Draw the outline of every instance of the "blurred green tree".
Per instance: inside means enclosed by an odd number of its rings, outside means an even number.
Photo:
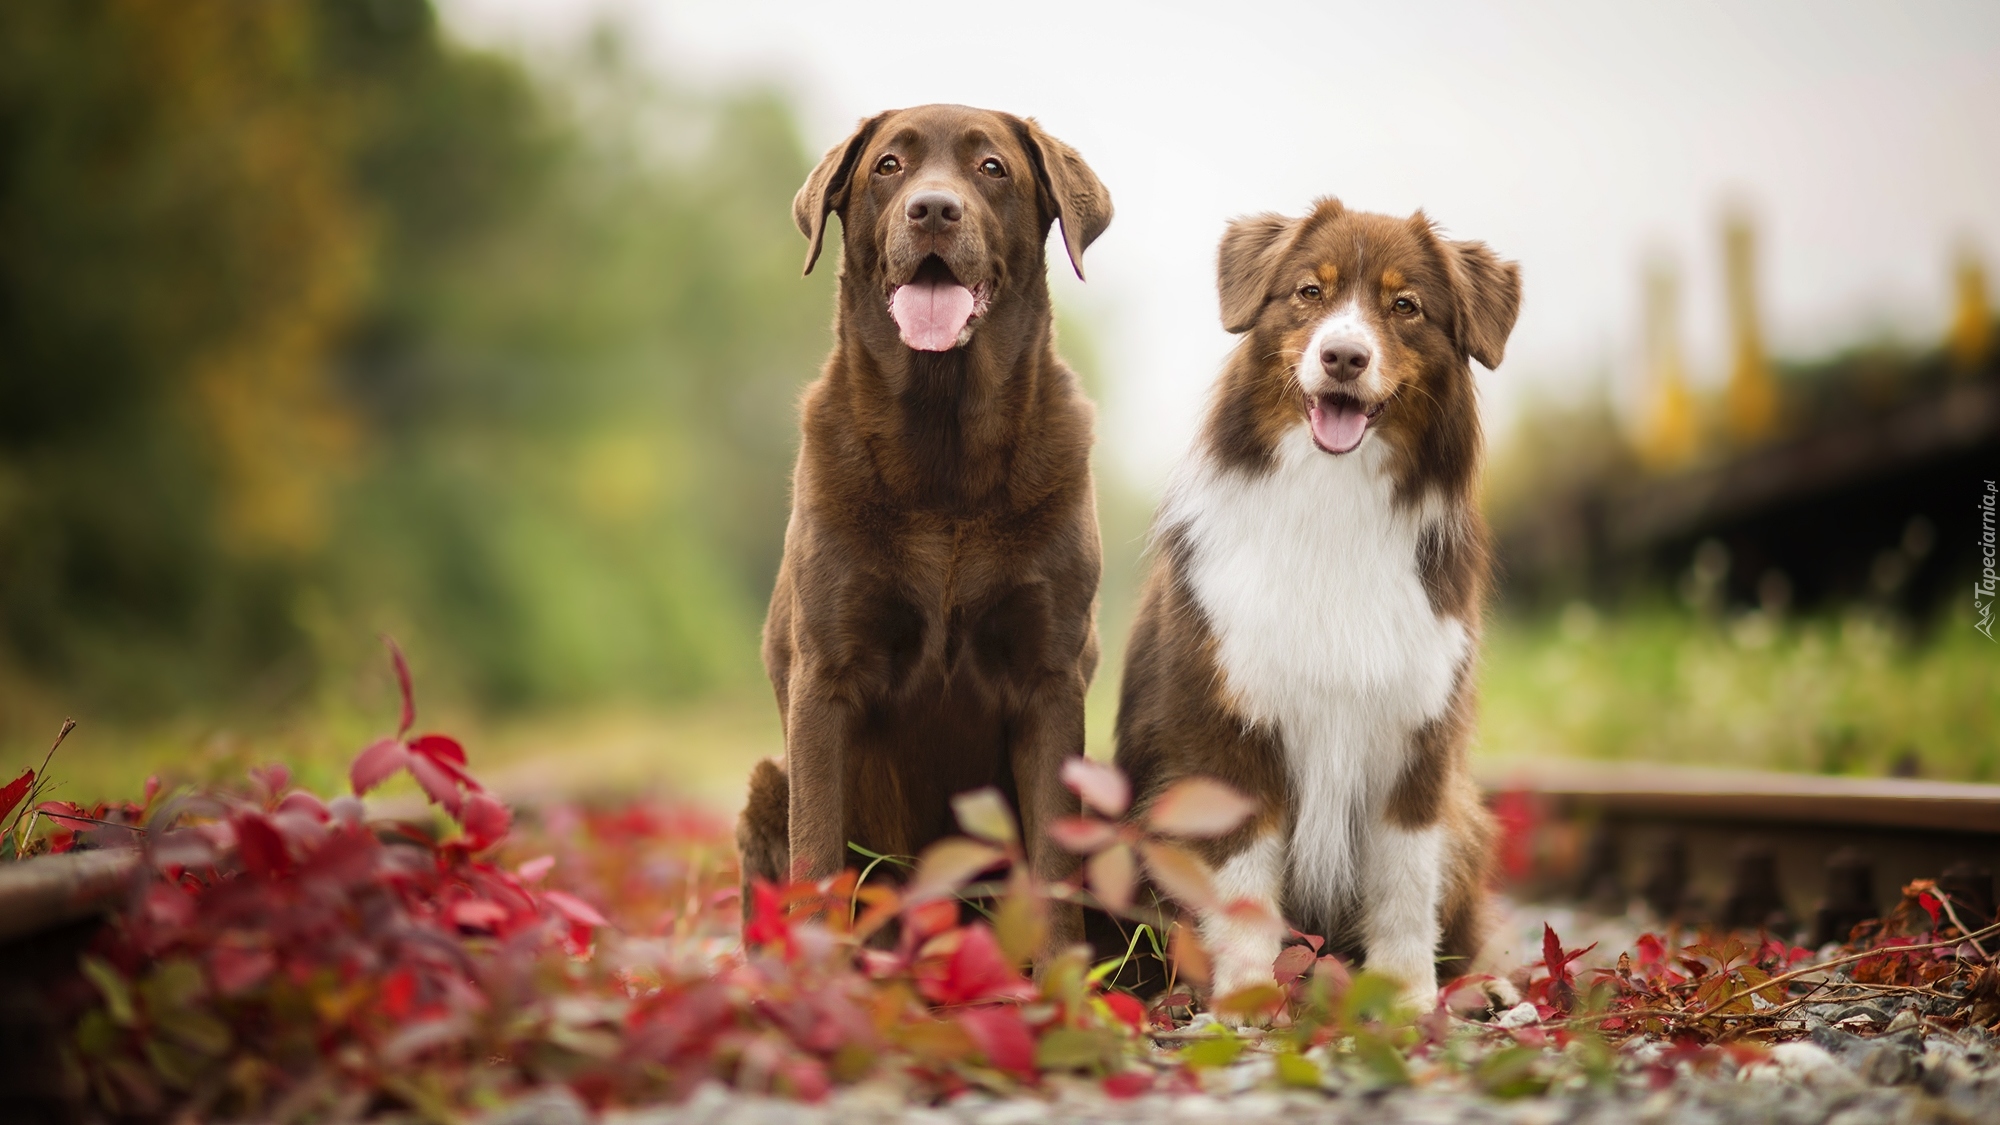
[[[490,708],[677,696],[756,679],[755,626],[781,542],[794,396],[823,351],[830,296],[825,280],[801,282],[788,202],[807,167],[786,105],[766,91],[706,99],[659,85],[623,62],[614,33],[547,73],[450,43],[424,0],[243,4],[165,0],[26,0],[0,7],[0,676],[13,693],[44,693],[136,719],[192,709],[287,708],[372,656],[374,630],[397,630],[433,669],[427,680]]]

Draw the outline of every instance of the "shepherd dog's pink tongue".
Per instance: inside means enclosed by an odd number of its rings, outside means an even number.
[[[896,289],[891,299],[891,312],[898,326],[902,341],[914,350],[938,352],[952,349],[973,313],[974,297],[965,286],[949,281],[916,280]]]
[[[1316,397],[1310,405],[1310,423],[1315,439],[1323,449],[1338,454],[1351,451],[1360,444],[1369,421],[1365,412],[1356,404]]]

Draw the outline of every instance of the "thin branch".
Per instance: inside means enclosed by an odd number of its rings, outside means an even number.
[[[1932,893],[1940,902],[1947,915],[1953,923],[1980,954],[1990,961],[1992,956],[1971,934],[1971,930],[1960,919],[1954,909],[1951,896],[1945,892],[1937,891],[1934,886]]]
[[[1698,1011],[1667,1009],[1636,1009],[1573,1017],[1544,1027],[1563,1027],[1572,1024],[1595,1024],[1611,1019],[1634,1019],[1657,1018],[1693,1021],[1711,1018],[1729,1019],[1762,1018],[1772,1014],[1772,1010],[1748,1013],[1720,1013],[1721,1009],[1746,996],[1763,992],[1775,986],[1784,985],[1809,975],[1877,957],[1957,946],[1969,940],[2000,932],[2000,922],[1973,933],[1957,938],[1924,944],[1885,947],[1846,956],[1773,977],[1759,984],[1736,991]],[[1840,987],[1877,988],[1867,982],[1843,982]],[[1878,986],[1885,990],[1903,986]]]
[[[39,803],[37,799],[46,783],[48,764],[56,750],[60,747],[77,724],[73,717],[66,717],[57,735],[46,753],[42,764],[35,774],[35,780],[29,792],[16,812],[6,832],[10,834],[20,823],[21,818],[31,808]]]

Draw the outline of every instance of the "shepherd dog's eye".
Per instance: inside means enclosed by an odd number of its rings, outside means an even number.
[[[885,155],[878,163],[875,170],[877,174],[886,176],[895,174],[903,169],[899,159],[892,155]]]
[[[1419,310],[1417,303],[1409,297],[1398,297],[1393,301],[1392,306],[1393,311],[1402,316],[1414,316]]]
[[[994,178],[1004,178],[1007,174],[1005,168],[999,160],[989,156],[979,164],[979,170],[984,174]]]
[[[1306,300],[1313,301],[1319,300],[1322,295],[1322,289],[1316,284],[1307,284],[1300,287],[1297,292],[1300,297]]]

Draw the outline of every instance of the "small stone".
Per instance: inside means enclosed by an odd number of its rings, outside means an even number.
[[[1540,1022],[1540,1018],[1537,1010],[1532,1002],[1525,1001],[1503,1012],[1494,1022],[1501,1027],[1511,1029],[1521,1028]]]
[[[591,1125],[592,1113],[568,1086],[550,1086],[518,1098],[481,1119],[483,1125]]]

